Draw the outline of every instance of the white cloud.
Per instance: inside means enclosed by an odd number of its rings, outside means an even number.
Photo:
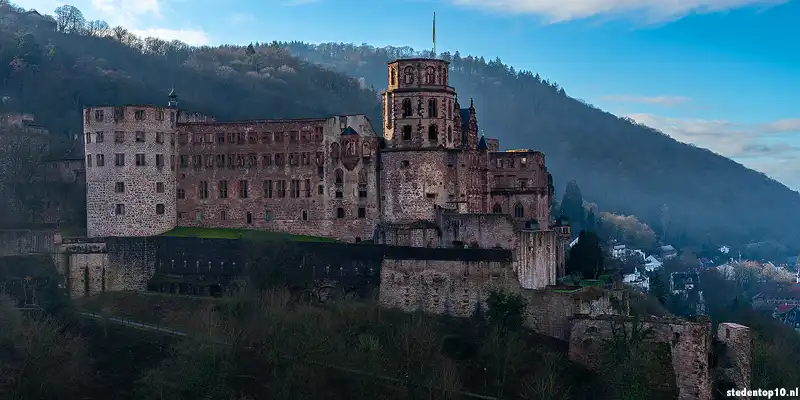
[[[628,103],[640,103],[667,106],[674,106],[684,104],[690,101],[689,97],[675,96],[669,96],[665,95],[648,97],[646,96],[620,95],[609,95],[600,97],[601,100]]]
[[[175,19],[168,17],[175,14],[171,7],[175,3],[183,2],[180,0],[76,0],[72,1],[56,0],[16,0],[16,4],[25,8],[32,8],[44,13],[53,14],[55,8],[66,3],[74,5],[83,12],[86,20],[104,20],[111,26],[122,26],[142,37],[152,36],[167,40],[180,40],[192,45],[210,45],[210,37],[201,29],[188,28],[180,29],[174,29]],[[169,24],[170,28],[164,26]]]
[[[639,22],[643,17],[652,22],[675,20],[692,13],[709,13],[750,6],[767,6],[786,3],[790,0],[450,0],[455,4],[478,8],[482,8],[504,13],[533,14],[542,16],[552,23],[603,16],[603,17],[636,16]]]
[[[686,119],[665,117],[649,114],[631,114],[627,116],[638,122],[657,129],[682,142],[696,145],[735,160],[750,168],[758,170],[796,190],[800,189],[800,119],[785,119],[756,124],[741,124],[723,120]]]

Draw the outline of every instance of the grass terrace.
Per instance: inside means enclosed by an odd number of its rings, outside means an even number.
[[[190,237],[210,239],[239,239],[246,238],[264,240],[287,240],[299,242],[340,242],[332,238],[290,234],[282,232],[276,232],[244,229],[222,228],[181,227],[178,227],[170,231],[161,234],[160,236],[185,237]]]

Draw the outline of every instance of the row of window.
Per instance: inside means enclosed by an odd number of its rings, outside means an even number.
[[[223,168],[246,167],[253,168],[259,166],[259,155],[255,153],[247,154],[221,154],[189,155],[180,155],[179,162],[179,167],[182,169],[188,168],[191,160],[191,167],[196,169],[203,168]],[[300,153],[291,153],[261,154],[261,167],[280,166],[288,165],[293,166],[309,166],[311,163],[311,153],[307,152]],[[324,162],[324,154],[321,152],[316,152],[315,162],[321,169]]]
[[[86,167],[105,167],[105,154],[86,154]],[[147,156],[145,153],[136,153],[134,160],[134,166],[141,167],[148,165]],[[126,153],[114,153],[114,166],[119,167],[124,167],[126,164]],[[154,157],[155,166],[159,168],[166,166],[166,159],[164,154],[155,154]],[[169,164],[171,169],[174,169],[175,159],[175,155],[171,155]]]
[[[126,212],[125,208],[125,204],[117,204],[115,205],[114,214],[117,216],[124,216]],[[155,211],[156,215],[164,215],[165,213],[165,205],[163,204],[156,204],[155,207]]]
[[[93,132],[85,132],[85,142],[88,144],[93,143],[105,143],[105,132],[101,131]],[[114,143],[126,143],[126,136],[131,132],[119,131],[114,131]],[[145,131],[134,131],[134,143],[145,143],[148,135]],[[156,143],[163,144],[167,135],[165,132],[155,132],[154,138]],[[172,134],[169,134],[170,141],[173,145],[175,140],[172,140]]]
[[[433,124],[428,127],[428,140],[435,142],[438,142],[439,136],[438,126]],[[402,140],[407,141],[412,140],[412,135],[413,127],[410,125],[403,125],[401,128]],[[448,126],[447,129],[447,141],[451,143],[453,138],[452,133],[452,127]]]
[[[432,66],[428,66],[419,71],[424,73],[422,75],[423,83],[431,85],[436,84],[441,84],[443,85],[447,83],[447,69],[439,68],[439,74],[437,74],[436,68]],[[414,83],[416,70],[411,66],[405,66],[403,73],[403,79],[404,83],[409,85]],[[393,67],[390,72],[390,85],[393,86],[396,84],[397,72]]]
[[[113,112],[113,121],[125,121],[126,108],[124,107],[114,107]],[[109,116],[106,115],[105,110],[99,109],[94,111],[94,122],[105,122]],[[147,112],[143,109],[134,110],[133,116],[135,121],[143,121],[147,120]],[[156,121],[164,121],[166,113],[164,109],[155,109],[155,112],[153,116]],[[87,123],[91,122],[92,115],[91,110],[87,109],[85,112],[85,122]],[[175,122],[175,112],[169,112],[171,122]]]
[[[263,132],[259,133],[253,132],[204,133],[178,133],[178,139],[180,144],[187,144],[191,140],[192,143],[197,145],[204,144],[236,144],[234,145],[282,143],[286,141],[290,143],[304,143],[312,141],[321,141],[323,130],[322,126],[317,126],[311,131],[293,131]]]
[[[414,110],[412,106],[412,100],[408,98],[402,100],[401,105],[401,113],[400,118],[411,118],[415,116],[431,118],[439,118],[438,105],[438,101],[435,97],[428,100],[427,110],[427,114],[423,115],[423,108],[421,104]],[[387,109],[387,115],[386,122],[388,127],[392,128],[395,115],[393,100],[392,95],[389,93],[386,107]],[[447,120],[453,120],[453,110],[452,101],[448,99],[447,103],[443,102],[447,110]]]
[[[179,212],[177,218],[180,220],[192,219],[196,221],[202,221],[203,217],[202,211],[197,210],[192,213]],[[346,212],[344,207],[338,207],[335,211],[335,217],[338,219],[342,219],[346,217]],[[359,219],[366,218],[366,207],[357,207],[355,216]],[[307,221],[310,219],[308,210],[301,210],[299,217],[300,220]],[[225,221],[229,220],[227,211],[223,210],[218,213],[218,220]],[[254,219],[253,213],[249,211],[245,213],[245,219],[247,224],[252,224]],[[264,211],[263,220],[266,221],[271,221],[272,219],[271,211],[268,209]],[[124,204],[122,208],[124,213]],[[162,207],[162,215],[163,213],[163,204]],[[157,214],[158,212],[158,205],[157,206]]]
[[[308,198],[312,197],[312,183],[310,179],[306,179],[302,182],[298,179],[290,180],[263,180],[262,189],[263,198],[299,198],[303,197]],[[235,191],[239,198],[250,198],[252,194],[249,180],[239,180],[236,186]],[[209,199],[214,190],[211,186],[208,181],[201,181],[197,184],[196,191],[198,198],[203,199]],[[216,193],[218,199],[227,199],[232,194],[228,180],[222,180],[217,182]],[[358,190],[358,198],[366,198],[368,193],[366,185],[359,185]],[[178,188],[176,195],[178,199],[186,199],[186,189]],[[325,190],[324,185],[317,185],[317,195],[325,195]],[[335,193],[335,198],[343,198],[343,190],[338,187]]]
[[[114,189],[115,193],[119,193],[119,194],[127,192],[126,191],[126,183],[124,182],[115,182]],[[156,182],[155,185],[156,193],[164,193],[165,191],[165,187],[163,182]]]
[[[517,203],[514,207],[513,214],[515,218],[524,218],[525,214],[524,212],[524,208],[521,203]],[[495,203],[492,209],[492,213],[498,214],[502,214],[503,212],[502,206],[498,203]]]

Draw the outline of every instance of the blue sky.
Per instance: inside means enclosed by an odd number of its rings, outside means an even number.
[[[531,70],[562,85],[568,93],[618,115],[626,115],[661,130],[682,141],[712,150],[772,176],[795,190],[800,190],[800,0],[359,0],[110,0],[76,0],[65,2],[81,9],[88,19],[100,19],[132,29],[141,35],[183,40],[191,44],[244,44],[255,41],[298,40],[309,42],[344,42],[431,48],[431,13],[437,12],[437,50],[485,56],[488,60],[497,57],[516,68]],[[17,0],[17,5],[50,13],[63,2],[48,0]]]

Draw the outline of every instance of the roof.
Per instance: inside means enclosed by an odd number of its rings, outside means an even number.
[[[778,314],[782,314],[787,312],[796,307],[796,305],[788,304],[782,304],[778,306],[777,305],[775,313]]]
[[[341,135],[358,135],[358,134],[352,127],[348,126],[342,130]]]
[[[466,142],[466,133],[467,133],[469,129],[470,113],[469,109],[459,109],[459,113],[461,120],[462,127],[461,125],[463,139],[462,139],[465,144]]]
[[[482,135],[477,146],[477,149],[480,150],[484,150],[488,149],[488,148],[485,137],[483,136]]]
[[[450,64],[450,62],[445,60],[434,58],[422,58],[419,57],[415,58],[403,58],[395,59],[386,63],[388,64],[386,65],[395,63],[401,61],[433,61],[442,62],[446,64]]]

